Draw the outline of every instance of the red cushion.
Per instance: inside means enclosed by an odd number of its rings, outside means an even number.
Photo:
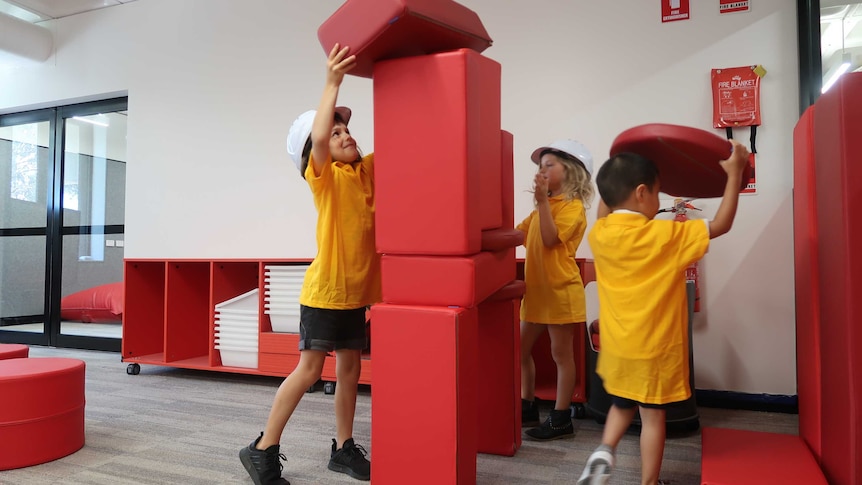
[[[44,463],[70,454],[80,449],[85,441],[84,417],[85,399],[85,362],[68,358],[21,358],[0,360],[0,396],[5,396],[0,401],[0,471]]]
[[[821,454],[821,389],[820,307],[818,267],[817,210],[815,186],[816,180],[814,153],[814,105],[803,113],[794,130],[794,190],[793,197],[796,309],[796,343],[797,381],[799,405],[799,433],[818,458]]]
[[[8,344],[0,343],[0,360],[10,359],[17,358],[25,358],[29,356],[29,348],[27,345],[17,344]]]
[[[477,419],[481,414],[477,407],[478,363],[477,309],[377,304],[372,307],[371,319],[374,335],[373,361],[374,365],[371,426],[374,439],[374,466],[372,470],[372,483],[422,483],[445,484],[476,483]],[[405,432],[408,428],[411,434],[421,440],[421,452],[406,443]]]
[[[675,196],[700,198],[719,197],[723,195],[727,179],[725,172],[718,162],[729,157],[733,148],[729,141],[713,133],[695,128],[676,125],[655,123],[642,125],[628,129],[617,136],[612,144],[610,152],[611,156],[624,152],[633,152],[651,160],[659,169],[662,192]],[[743,175],[741,188],[745,188],[749,179],[750,166]]]
[[[515,279],[516,265],[514,248],[498,252],[481,252],[470,256],[454,257],[394,255],[385,255],[381,258],[382,294],[384,303],[418,305],[474,307],[498,290]]]
[[[90,288],[64,297],[61,301],[61,319],[71,321],[80,321],[88,323],[116,322],[122,320],[123,306],[123,282],[116,282]]]
[[[473,255],[481,250],[481,230],[500,227],[502,220],[502,199],[500,105],[498,95],[495,102],[482,95],[485,90],[497,91],[500,83],[500,64],[469,50],[463,49],[452,52],[385,61],[376,64],[374,77],[376,240],[378,252],[388,254]],[[494,184],[496,189],[488,189],[486,198],[481,184]],[[433,148],[427,145],[426,140],[433,140]]]
[[[519,308],[520,297],[523,293],[522,281],[516,280],[519,284],[511,284],[494,294],[500,297],[507,293],[514,298],[507,299],[485,300],[478,307],[478,361],[480,378],[478,382],[478,407],[482,419],[477,419],[477,440],[478,452],[512,457],[521,445],[521,411],[520,388],[521,382],[520,357]]]
[[[827,485],[827,482],[810,451],[799,437],[794,435],[705,427],[702,432],[702,452],[701,485],[783,485],[790,484]]]
[[[374,64],[378,60],[421,55],[466,48],[481,52],[491,45],[491,39],[476,13],[452,0],[348,0],[318,28],[318,38],[327,55],[335,43],[351,47],[351,53],[357,55],[357,66],[349,73],[363,77],[372,77]]]
[[[859,134],[862,130],[862,73],[853,72],[843,75],[837,83],[816,101],[814,113],[814,155],[817,173],[815,185],[817,232],[818,250],[821,365],[822,443],[822,466],[831,483],[839,484],[862,483],[862,423],[862,352],[862,328],[859,324],[859,316],[862,311],[862,253],[858,250],[862,242],[862,227],[859,223],[859,214],[862,209],[858,182],[862,177],[862,138]]]

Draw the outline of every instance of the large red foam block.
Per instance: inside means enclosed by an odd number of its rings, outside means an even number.
[[[357,56],[357,65],[349,74],[365,77],[373,77],[375,62],[386,59],[421,55],[467,48],[480,52],[490,46],[492,41],[476,13],[466,7],[451,0],[348,0],[328,19],[318,28],[318,38],[325,52],[329,53],[335,43],[351,47],[351,52]]]
[[[723,196],[727,178],[726,173],[718,162],[729,158],[733,148],[729,141],[711,132],[687,126],[657,123],[633,127],[619,134],[613,142],[610,151],[611,156],[624,152],[633,152],[651,160],[658,167],[661,181],[661,191],[674,196],[704,198]],[[745,187],[749,179],[750,165],[747,166],[743,175],[741,188]]]
[[[83,447],[85,439],[84,422],[85,394],[85,362],[76,359],[62,358],[18,358],[0,361],[0,419],[0,470],[19,468],[48,462],[71,454]]]
[[[814,142],[816,207],[819,277],[821,359],[822,448],[821,463],[830,485],[862,484],[862,434],[862,352],[862,328],[859,324],[859,316],[862,312],[862,255],[859,250],[862,245],[862,203],[858,181],[862,179],[862,136],[862,72],[845,75],[816,101],[814,113]]]
[[[376,64],[374,79],[375,143],[376,239],[378,252],[390,254],[464,255],[480,252],[481,230],[501,227],[502,221],[501,134],[500,125],[500,64],[469,50],[464,49],[445,53],[385,61]]]
[[[799,433],[811,449],[818,462],[821,455],[821,371],[819,283],[816,197],[816,177],[814,153],[814,106],[810,106],[801,116],[794,129],[794,192],[793,197],[795,265],[797,385],[799,406]]]
[[[383,302],[396,304],[473,307],[515,278],[516,269],[515,250],[511,249],[497,252],[482,252],[469,256],[418,256],[384,255],[381,260]]]
[[[792,435],[706,427],[702,432],[702,452],[701,485],[786,485],[790,484],[827,485],[827,482],[810,451],[800,437]]]
[[[480,453],[513,456],[521,445],[520,345],[519,328],[519,301],[525,290],[524,281],[514,280],[479,305],[478,314],[479,351],[478,355],[479,375],[478,391],[477,446]]]
[[[376,485],[429,484],[471,484],[476,482],[476,463],[477,443],[476,428],[477,405],[478,309],[411,306],[379,304],[371,308],[372,332],[374,336],[374,391],[372,395],[372,436],[374,441],[372,479]],[[406,430],[421,443],[421,453],[405,436]]]

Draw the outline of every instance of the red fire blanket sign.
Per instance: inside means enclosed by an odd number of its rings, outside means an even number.
[[[686,20],[690,18],[689,0],[661,0],[662,12],[662,22],[669,22],[673,21]]]
[[[730,13],[734,12],[738,12],[749,11],[749,0],[719,0],[719,10],[720,14]]]

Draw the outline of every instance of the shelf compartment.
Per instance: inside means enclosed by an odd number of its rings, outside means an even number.
[[[124,359],[160,354],[162,363],[164,359],[165,313],[165,273],[166,263],[161,261],[127,260],[124,266],[125,271],[122,351],[122,355]]]
[[[171,261],[166,265],[166,287],[165,318],[166,322],[165,355],[166,363],[201,357],[209,358],[212,338],[211,325],[213,312],[210,297],[210,263],[198,261]]]

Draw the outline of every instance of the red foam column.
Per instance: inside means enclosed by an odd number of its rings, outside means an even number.
[[[373,454],[372,481],[378,484],[450,484],[475,483],[476,478],[477,348],[478,310],[474,309],[377,304],[371,310],[372,332],[374,336],[374,363],[372,419]]]
[[[524,282],[516,279],[480,304],[478,308],[479,370],[477,433],[478,452],[511,456],[521,447],[520,346],[518,318],[520,299],[524,292]]]
[[[468,48],[444,53],[382,61],[375,64],[374,77],[375,140],[376,240],[378,251],[387,254],[470,255],[481,251],[481,230],[500,227],[502,211],[500,163],[501,140],[500,121],[500,65]]]
[[[821,370],[819,281],[817,259],[818,244],[817,240],[816,181],[814,152],[815,142],[813,135],[815,106],[811,106],[801,116],[794,129],[794,190],[793,199],[795,268],[797,385],[799,405],[799,433],[811,450],[819,463],[821,454]]]
[[[829,483],[836,485],[854,485],[862,483],[862,393],[862,328],[858,323],[862,310],[862,251],[862,202],[858,181],[862,179],[862,137],[858,136],[862,128],[862,73],[848,73],[817,100],[814,111],[815,169],[817,240],[824,243],[817,245],[819,277],[821,362],[822,446],[821,462]]]

